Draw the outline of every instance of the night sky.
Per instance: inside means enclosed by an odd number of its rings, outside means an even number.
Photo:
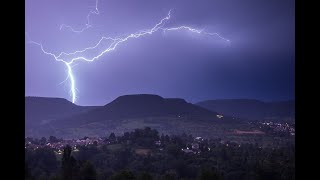
[[[170,21],[165,26],[172,27],[184,25],[210,32],[216,32],[230,40],[230,44],[223,42],[215,37],[201,35],[183,30],[164,33],[160,31],[156,33],[128,41],[118,46],[116,50],[103,56],[95,62],[79,62],[73,65],[73,71],[77,89],[77,105],[104,105],[121,95],[130,94],[156,94],[166,98],[173,97],[183,98],[192,103],[204,100],[228,98],[251,98],[269,101],[294,99],[295,73],[295,43],[294,0],[100,0],[98,6],[100,14],[90,16],[92,27],[81,33],[74,33],[66,29],[59,30],[61,24],[67,24],[79,29],[85,26],[87,14],[95,8],[95,0],[26,0],[26,21],[25,30],[33,41],[41,42],[46,50],[58,54],[63,51],[70,52],[92,46],[100,40],[101,36],[109,36],[114,37],[151,28],[168,14],[169,10],[173,8]],[[68,80],[63,83],[67,76],[67,68],[63,63],[55,61],[51,56],[43,54],[39,46],[26,43],[25,65],[26,69],[26,96],[62,97],[70,100],[70,84]]]

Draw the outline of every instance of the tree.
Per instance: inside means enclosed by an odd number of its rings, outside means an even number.
[[[120,172],[115,174],[109,179],[114,180],[135,180],[136,178],[134,175],[131,171],[122,171]]]
[[[40,140],[37,138],[33,139],[33,142],[32,143],[36,145],[40,145]]]
[[[221,173],[218,172],[214,169],[203,169],[201,172],[199,179],[202,180],[222,180],[224,179]]]
[[[25,162],[25,180],[29,180],[33,179],[32,175],[31,174],[30,169],[27,162]]]
[[[111,141],[115,141],[116,139],[116,137],[114,133],[111,133],[109,136],[109,140]]]
[[[59,174],[56,174],[51,176],[50,175],[49,180],[61,180],[61,176],[60,178]]]
[[[181,151],[179,147],[177,146],[179,145],[174,144],[170,144],[166,146],[168,147],[166,148],[168,153],[172,155],[176,156],[181,153],[179,152]]]
[[[67,180],[79,179],[77,175],[79,174],[77,165],[77,161],[75,160],[73,156],[71,156],[72,149],[68,144],[64,149],[63,153],[62,162],[62,179]]]
[[[129,140],[130,138],[130,133],[129,132],[125,132],[123,136],[124,138],[124,140]]]
[[[165,142],[165,138],[164,134],[161,134],[160,140],[162,141],[160,142]]]
[[[40,145],[45,145],[47,141],[45,137],[42,137],[40,140]]]
[[[33,141],[34,141],[32,137],[26,137],[25,140],[25,142],[29,142],[33,143]]]
[[[47,147],[43,148],[39,148],[35,150],[27,150],[26,153],[26,160],[28,164],[27,168],[30,170],[31,174],[35,176],[39,176],[44,173],[45,175],[49,175],[56,172],[58,169],[58,162],[56,158],[55,154],[53,150]]]
[[[86,161],[81,168],[80,173],[81,179],[84,180],[93,180],[97,179],[97,173],[95,167],[88,161]]]
[[[47,178],[46,174],[44,173],[40,174],[40,176],[38,178],[38,180],[46,180]]]
[[[114,156],[116,160],[114,162],[113,167],[115,170],[119,170],[124,168],[128,165],[129,161],[129,158],[131,154],[130,150],[127,148],[125,148],[115,152],[114,155]]]
[[[140,180],[152,180],[153,179],[151,175],[150,174],[146,172],[142,172],[141,175],[140,173],[137,179]]]
[[[171,170],[172,171],[168,171],[164,176],[163,179],[166,180],[176,180],[177,178],[176,172]]]
[[[55,143],[59,141],[55,136],[50,136],[49,139],[50,144],[51,143]]]
[[[97,146],[93,145],[90,145],[86,146],[81,146],[79,147],[79,151],[76,155],[77,160],[82,161],[90,160],[93,157],[99,152]]]
[[[165,135],[165,142],[170,142],[170,137],[167,135]]]

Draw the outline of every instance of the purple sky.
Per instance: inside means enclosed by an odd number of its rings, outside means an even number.
[[[166,26],[171,27],[185,25],[200,29],[204,28],[209,32],[217,32],[224,37],[231,40],[231,44],[227,45],[216,38],[200,35],[185,31],[168,32],[164,34],[160,32],[137,39],[131,40],[118,46],[116,50],[103,56],[99,60],[90,63],[84,62],[76,63],[73,70],[78,91],[76,104],[83,105],[104,105],[120,95],[145,93],[152,94],[157,94],[164,97],[178,97],[183,98],[190,102],[197,102],[203,100],[222,98],[254,98],[264,100],[279,100],[294,99],[294,73],[295,64],[294,45],[295,41],[294,6],[294,0],[153,0],[99,0],[99,15],[91,15],[90,20],[93,27],[79,34],[73,33],[67,29],[59,30],[61,24],[67,24],[79,29],[85,26],[87,13],[95,8],[95,0],[26,0],[26,25],[25,30],[33,41],[41,42],[46,50],[58,54],[62,51],[70,52],[94,45],[103,36],[115,37],[120,35],[133,33],[145,29],[151,28],[167,15],[168,11],[173,8],[172,17]],[[32,44],[26,44],[25,62],[26,66],[26,96],[62,97],[71,100],[69,81],[60,84],[67,76],[67,70],[64,64],[56,61],[50,56],[43,54],[39,46]]]

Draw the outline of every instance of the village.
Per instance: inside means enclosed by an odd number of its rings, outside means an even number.
[[[25,148],[34,150],[42,148],[49,148],[53,149],[55,153],[60,155],[63,153],[63,149],[68,145],[72,147],[72,151],[75,152],[79,151],[79,146],[91,146],[89,145],[95,146],[98,148],[104,145],[114,145],[123,143],[130,144],[130,141],[128,140],[124,142],[115,137],[114,139],[97,137],[85,137],[81,139],[58,139],[52,136],[47,140],[44,138],[38,139],[34,139],[29,137],[25,138]],[[194,140],[187,143],[185,148],[181,148],[181,151],[187,154],[198,154],[204,151],[209,151],[211,150],[208,144],[208,141],[200,137],[196,137],[192,139]],[[228,142],[218,139],[220,140],[210,140],[216,143],[222,144],[228,147],[229,146],[240,147],[241,145],[235,142]],[[135,150],[136,154],[144,155],[148,155],[152,153],[151,149],[145,148],[137,148]],[[164,151],[164,145],[162,141],[161,140],[154,141],[154,145],[158,151]]]

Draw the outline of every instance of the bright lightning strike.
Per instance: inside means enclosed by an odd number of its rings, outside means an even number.
[[[98,0],[96,0],[95,9],[94,11],[90,11],[87,16],[87,18],[86,16],[87,21],[84,28],[83,28],[79,30],[74,29],[72,26],[63,24],[60,25],[60,30],[64,29],[65,28],[66,28],[75,33],[81,33],[88,29],[92,27],[92,25],[90,23],[90,16],[93,14],[99,15],[100,11],[99,13],[98,6]]]
[[[65,63],[68,69],[68,75],[70,79],[71,86],[70,90],[72,95],[72,102],[75,103],[76,99],[76,93],[75,82],[74,77],[72,71],[71,65],[69,63]]]
[[[207,35],[214,36],[216,36],[225,41],[230,42],[230,40],[225,38],[221,36],[217,33],[213,33],[205,32],[204,30],[200,30],[194,29],[190,27],[186,26],[179,26],[181,27],[167,28],[162,28],[162,30],[167,31],[171,31],[185,29],[195,33]]]
[[[30,43],[40,46],[41,49],[44,54],[52,56],[56,61],[62,62],[66,65],[68,72],[68,79],[70,79],[70,90],[72,98],[72,102],[75,103],[76,99],[76,89],[75,80],[72,69],[72,64],[77,61],[81,61],[92,62],[98,59],[105,54],[114,50],[121,44],[131,39],[136,39],[143,36],[147,35],[151,35],[159,30],[164,32],[168,31],[172,31],[187,30],[191,32],[211,36],[215,36],[227,42],[231,41],[221,36],[217,33],[211,33],[196,29],[186,26],[173,27],[167,28],[169,27],[164,27],[165,23],[171,18],[171,9],[167,16],[159,21],[155,26],[150,29],[146,30],[142,30],[128,35],[123,37],[118,37],[114,38],[108,37],[101,37],[101,38],[96,45],[72,52],[70,53],[62,52],[58,55],[47,51],[43,48],[42,44],[37,42],[32,41],[28,36]],[[97,54],[91,58],[85,57],[84,53],[89,50],[93,50],[100,46],[105,39],[112,42],[101,52]]]

